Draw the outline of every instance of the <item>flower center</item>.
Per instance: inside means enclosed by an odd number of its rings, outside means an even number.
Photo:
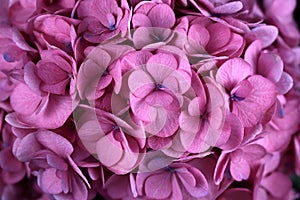
[[[230,96],[230,100],[233,101],[241,101],[245,99],[244,97],[240,97],[235,94],[234,94]]]
[[[13,62],[13,61],[12,57],[5,53],[4,52],[3,57],[6,62]]]
[[[175,169],[169,166],[168,167],[167,165],[166,170],[172,173],[176,172],[175,171]]]
[[[111,31],[117,30],[116,29],[116,25],[112,23],[110,23],[109,28]]]
[[[157,83],[155,85],[155,90],[161,90],[161,89],[166,87],[162,85],[163,84]]]
[[[119,126],[117,125],[113,125],[112,128],[114,130],[118,130],[119,128]]]

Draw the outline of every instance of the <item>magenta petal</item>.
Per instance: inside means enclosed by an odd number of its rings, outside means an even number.
[[[144,15],[146,14],[139,13],[135,13],[133,16],[132,21],[133,27],[152,27],[152,23],[148,16]]]
[[[276,197],[282,200],[292,187],[292,184],[290,180],[289,181],[289,177],[279,172],[273,172],[272,174],[266,177],[262,180],[261,184],[266,190],[272,194],[272,196]],[[274,184],[275,183],[277,184]]]
[[[218,82],[225,86],[226,89],[230,90],[241,81],[251,75],[252,70],[250,65],[246,62],[240,58],[235,58],[227,61],[221,66],[217,72],[217,73],[216,77]]]
[[[231,33],[229,28],[224,25],[219,23],[217,23],[210,25],[208,28],[210,35],[210,40],[208,43],[206,47],[206,49],[208,52],[212,52],[219,49],[224,46],[228,43],[231,37]]]
[[[200,49],[205,48],[208,43],[210,39],[210,35],[207,29],[201,25],[199,24],[195,24],[191,26],[188,33],[188,38],[190,42],[191,45],[196,47],[197,49],[198,50],[202,50]]]
[[[267,79],[263,77],[258,75],[254,75],[247,79],[251,84],[253,88],[250,95],[243,100],[239,101],[234,101],[232,104],[232,112],[238,116],[241,120],[244,126],[249,127],[256,125],[262,117],[265,112],[275,103],[276,99],[276,90],[274,84]]]
[[[297,175],[300,176],[300,143],[299,138],[298,140],[295,136],[294,140],[294,144],[295,160],[295,166],[296,170],[295,170]]]
[[[41,95],[41,92],[39,88],[41,81],[37,76],[35,71],[36,67],[32,62],[28,62],[24,67],[24,79],[29,88],[35,93],[39,95]]]
[[[73,151],[74,150],[72,145],[68,140],[61,136],[53,132],[49,131],[40,131],[36,133],[36,138],[40,143],[41,144],[47,148],[48,148],[54,152],[58,155],[64,158],[70,156]]]
[[[6,148],[1,151],[0,152],[0,167],[1,167],[3,171],[5,171],[9,173],[15,173],[13,172],[23,171],[23,165],[20,161],[16,159],[12,153],[10,148]]]
[[[262,49],[261,42],[260,40],[255,40],[255,41],[251,43],[247,49],[246,49],[244,57],[246,62],[247,61],[250,65],[254,66],[257,66],[258,59],[259,53],[260,53]]]
[[[225,174],[225,171],[227,167],[229,160],[229,155],[225,153],[222,153],[218,159],[214,172],[214,180],[215,184],[219,185],[222,181]]]
[[[19,84],[14,90],[10,98],[11,104],[13,108],[17,113],[25,115],[29,115],[36,111],[42,100],[42,97],[39,96],[31,91],[27,85],[23,84]]]
[[[188,168],[189,173],[185,173],[185,176],[182,176],[181,181],[183,185],[189,194],[194,197],[198,198],[206,196],[208,193],[209,187],[206,179],[204,175],[196,168],[190,167],[192,168]],[[178,173],[178,176],[184,174],[182,173]],[[190,174],[190,178],[189,176]],[[194,185],[193,183],[194,181]]]
[[[41,104],[35,114],[23,116],[19,116],[20,120],[25,122],[33,126],[43,128],[54,129],[59,127],[63,125],[66,121],[72,112],[73,110],[73,102],[70,96],[62,96],[51,95],[43,97],[44,105]]]

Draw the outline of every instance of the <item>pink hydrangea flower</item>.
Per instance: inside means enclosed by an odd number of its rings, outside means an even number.
[[[59,48],[70,54],[73,52],[75,37],[76,39],[76,32],[74,26],[78,25],[79,21],[74,19],[62,16],[47,14],[37,16],[32,22],[33,24],[33,30],[29,31],[32,31],[35,37],[35,43],[40,49]]]
[[[187,163],[174,163],[164,168],[157,171],[146,173],[138,173],[136,176],[136,185],[138,194],[144,196],[148,199],[186,199],[193,198],[200,199],[208,195],[208,188],[209,186],[205,177],[201,171],[201,168],[198,168],[197,161],[191,161]]]
[[[95,110],[97,111],[87,109],[83,116],[80,119],[79,136],[88,151],[92,154],[106,167],[117,174],[125,174],[135,169],[144,157],[146,149],[145,148],[145,133],[142,128],[135,124],[129,116],[121,117],[123,116],[114,116],[113,114],[100,110]],[[96,120],[93,116],[94,111],[96,115]]]
[[[1,48],[0,52],[1,56],[0,57],[0,78],[1,76],[0,83],[0,101],[6,100],[11,94],[17,83],[23,79],[23,73],[22,68],[26,62],[30,59],[28,53],[36,51],[26,43],[22,35],[16,29],[10,28],[0,28],[0,48]]]
[[[245,45],[245,41],[243,37],[238,34],[234,32],[228,27],[220,23],[214,23],[209,19],[201,16],[193,17],[180,17],[178,24],[175,28],[175,31],[186,36],[187,40],[188,40],[185,49],[186,53],[190,56],[198,57],[202,57],[205,59],[216,56],[217,57],[223,56],[228,57],[236,57],[240,56],[243,50]]]
[[[179,127],[179,122],[178,120],[181,108],[180,103],[180,96],[186,92],[190,88],[191,80],[191,72],[189,64],[186,59],[166,52],[158,52],[153,55],[149,52],[145,51],[145,56],[146,54],[145,66],[141,65],[140,69],[134,71],[129,75],[128,82],[130,93],[129,99],[131,108],[133,113],[137,118],[142,120],[144,124],[146,132],[152,135],[152,136],[148,138],[148,143],[152,148],[157,149],[153,144],[157,143],[157,140],[161,140],[161,144],[164,146],[169,143],[170,139],[163,140],[173,135]]]
[[[83,34],[83,38],[88,41],[94,43],[100,43],[115,36],[120,34],[123,38],[128,30],[129,19],[130,15],[130,10],[127,1],[123,0],[90,0],[84,0],[86,1],[81,1],[78,7],[77,12],[79,19],[83,19],[79,26],[78,32]]]
[[[50,131],[40,131],[30,133],[24,137],[16,140],[13,151],[16,158],[24,162],[28,162],[31,169],[31,173],[37,177],[38,186],[46,193],[53,196],[55,198],[87,199],[88,193],[86,183],[89,187],[89,184],[84,176],[71,157],[71,155],[74,150],[72,144],[64,137]]]
[[[267,79],[259,75],[253,75],[253,69],[248,63],[243,60],[239,58],[235,58],[225,62],[219,69],[216,75],[217,81],[222,84],[228,93],[228,100],[230,105],[230,109],[232,113],[236,114],[240,119],[244,127],[250,127],[255,125],[261,122],[266,111],[271,108],[275,102],[277,93],[275,87],[273,83]]]

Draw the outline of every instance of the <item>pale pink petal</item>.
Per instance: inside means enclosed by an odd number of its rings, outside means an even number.
[[[241,1],[234,1],[232,2],[231,2],[215,7],[214,12],[220,14],[230,14],[235,13],[239,11],[243,8],[243,5]]]
[[[236,163],[234,162],[230,162],[230,171],[233,178],[237,181],[247,180],[249,178],[250,174],[250,167],[248,163],[248,162],[243,159],[240,159],[240,161]]]

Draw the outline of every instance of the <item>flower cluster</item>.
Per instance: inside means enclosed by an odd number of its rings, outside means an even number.
[[[300,35],[293,14],[296,4],[296,0],[265,0],[261,1],[229,0],[69,0],[52,1],[44,0],[2,0],[0,10],[0,191],[1,199],[78,200],[100,199],[123,200],[180,200],[184,199],[207,200],[221,199],[292,200],[300,197],[300,147]]]

